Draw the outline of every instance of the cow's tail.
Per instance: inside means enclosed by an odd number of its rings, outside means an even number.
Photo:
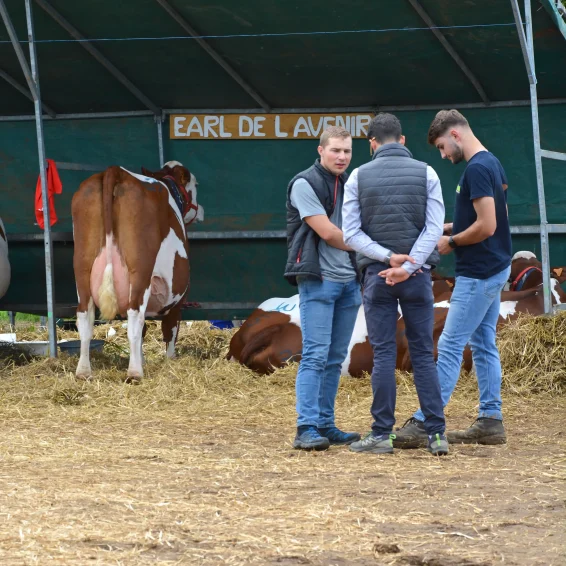
[[[107,169],[103,178],[103,219],[106,241],[106,265],[101,286],[99,290],[99,306],[102,318],[109,321],[114,319],[118,311],[118,303],[114,285],[113,265],[112,261],[113,249],[115,246],[112,228],[113,222],[113,194],[115,185],[120,172],[119,167],[114,166]]]

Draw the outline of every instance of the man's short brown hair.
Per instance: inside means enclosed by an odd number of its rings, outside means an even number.
[[[429,128],[428,135],[428,143],[434,146],[437,139],[442,136],[451,128],[458,125],[463,126],[469,126],[467,119],[458,111],[454,109],[449,110],[442,110],[437,113]]]
[[[325,147],[328,145],[330,138],[339,138],[346,139],[352,137],[350,132],[344,128],[340,126],[331,126],[324,130],[320,138],[320,146]]]

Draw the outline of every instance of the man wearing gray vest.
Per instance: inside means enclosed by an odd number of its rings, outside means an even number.
[[[349,131],[341,127],[328,127],[322,134],[318,151],[320,156],[311,167],[295,175],[287,187],[287,234],[288,254],[284,277],[292,284],[299,287],[301,325],[303,348],[296,380],[297,433],[293,444],[295,449],[310,450],[325,450],[331,445],[347,445],[361,438],[358,433],[345,432],[335,427],[334,406],[340,378],[341,367],[345,359],[361,302],[360,286],[355,268],[353,253],[344,243],[341,227],[344,184],[348,177],[346,171],[352,156],[352,139]]]
[[[383,113],[374,118],[368,128],[368,137],[373,155],[371,162],[353,171],[346,185],[343,209],[343,227],[345,243],[357,252],[358,269],[363,273],[363,301],[369,339],[374,352],[372,379],[373,400],[371,410],[373,419],[372,430],[365,438],[350,445],[350,451],[381,454],[393,452],[396,393],[395,369],[396,361],[396,333],[399,305],[403,316],[418,397],[425,417],[424,425],[428,436],[428,450],[435,455],[448,454],[442,399],[433,352],[433,296],[430,269],[438,263],[439,255],[435,247],[443,232],[444,207],[439,178],[431,167],[412,158],[411,152],[405,147],[400,122],[394,115]]]

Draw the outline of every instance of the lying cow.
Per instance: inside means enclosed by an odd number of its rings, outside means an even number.
[[[233,336],[227,357],[240,362],[258,373],[265,374],[292,361],[299,361],[302,353],[302,336],[300,326],[300,311],[299,294],[289,298],[275,298],[267,300],[256,309]],[[373,351],[368,339],[364,310],[360,307],[348,349],[348,353],[342,367],[342,374],[358,377],[365,372],[371,372],[373,365]],[[400,312],[397,328],[397,368],[409,372],[412,368],[408,354],[408,345],[405,337],[403,320]],[[433,293],[442,308],[450,295],[452,285],[448,282],[440,280],[433,282]]]
[[[188,244],[185,225],[203,218],[203,211],[196,201],[196,179],[180,162],[171,161],[155,174],[143,169],[145,175],[139,175],[117,166],[110,167],[104,172],[93,175],[82,183],[71,201],[74,233],[74,270],[78,294],[77,323],[81,341],[81,352],[76,374],[79,378],[90,378],[92,374],[89,355],[89,346],[93,333],[95,306],[99,307],[103,319],[112,320],[119,314],[128,319],[128,335],[130,350],[128,381],[142,379],[142,337],[146,316],[162,316],[162,330],[168,356],[173,358],[181,313],[181,304],[189,285]]]
[[[288,299],[277,298],[266,301],[257,308],[232,338],[228,358],[236,360],[259,373],[268,373],[290,361],[299,361],[302,349],[299,296]],[[544,312],[542,288],[542,272],[543,271],[529,270],[530,275],[523,283],[520,291],[502,291],[498,326],[517,318],[521,313],[541,316]],[[364,312],[361,306],[353,335],[348,348],[348,355],[342,367],[342,374],[357,377],[366,372],[371,373],[373,366],[373,352],[368,340]],[[436,359],[438,340],[442,332],[450,304],[453,280],[436,277],[433,282],[434,306],[434,321],[433,334]],[[397,324],[397,369],[408,371],[412,370],[403,320],[401,315]],[[522,271],[528,267],[539,267],[540,263],[531,252],[518,252],[513,258],[511,271],[512,277],[523,276]],[[551,289],[554,306],[566,302],[566,295],[560,286],[563,269],[554,267],[551,274]],[[472,352],[467,348],[464,352],[464,369],[470,370],[472,366]],[[541,277],[539,282],[536,277],[536,272]],[[527,267],[525,260],[530,262]]]

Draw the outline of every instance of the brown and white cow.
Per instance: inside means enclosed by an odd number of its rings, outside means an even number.
[[[118,315],[127,316],[130,357],[127,375],[128,381],[141,379],[143,375],[143,355],[142,350],[143,332],[146,316],[162,316],[162,330],[168,356],[173,357],[180,319],[181,305],[189,285],[188,244],[185,225],[195,220],[202,220],[203,210],[196,202],[196,178],[180,162],[167,162],[161,171],[154,173],[143,170],[147,175],[139,175],[117,166],[110,167],[104,172],[93,175],[82,183],[71,201],[74,233],[74,270],[78,295],[77,324],[81,341],[81,352],[76,374],[79,378],[90,378],[92,374],[89,353],[89,347],[93,332],[95,305],[99,308],[103,319],[112,320]],[[187,191],[183,216],[166,184],[172,179]]]
[[[284,298],[269,299],[259,306],[233,336],[227,358],[236,360],[259,373],[268,373],[290,361],[300,361],[302,347],[302,337],[300,327],[300,313],[299,294],[288,299]],[[513,258],[510,278],[527,275],[521,291],[502,291],[498,327],[517,318],[520,314],[541,315],[544,311],[541,264],[531,252],[518,252]],[[373,366],[373,352],[368,339],[364,312],[362,306],[359,311],[347,356],[342,368],[342,374],[358,377],[365,372],[371,373]],[[436,278],[433,282],[434,306],[434,318],[433,337],[436,359],[438,342],[449,310],[453,283],[450,278]],[[401,313],[397,325],[397,351],[396,368],[403,371],[412,371],[412,366],[408,349],[403,319]],[[551,291],[554,305],[566,304],[566,295],[560,286],[565,269],[553,268],[551,272]],[[464,368],[469,371],[472,367],[472,352],[466,347],[463,358]]]
[[[4,224],[0,218],[0,298],[4,296],[6,293],[10,284],[11,276],[11,268],[9,260],[8,247],[8,243]]]
[[[234,335],[230,344],[228,359],[236,360],[258,373],[265,374],[292,361],[299,361],[302,353],[302,336],[300,326],[300,303],[298,294],[288,298],[272,298],[259,305]],[[373,365],[373,351],[368,339],[364,310],[362,305],[359,310],[348,349],[348,353],[342,367],[342,374],[359,377],[365,372],[371,372]],[[412,369],[408,352],[408,346],[405,336],[405,328],[401,313],[397,325],[397,368],[407,372]],[[436,301],[440,301],[441,307],[450,295],[452,286],[450,282],[441,280],[433,282],[433,293]]]

